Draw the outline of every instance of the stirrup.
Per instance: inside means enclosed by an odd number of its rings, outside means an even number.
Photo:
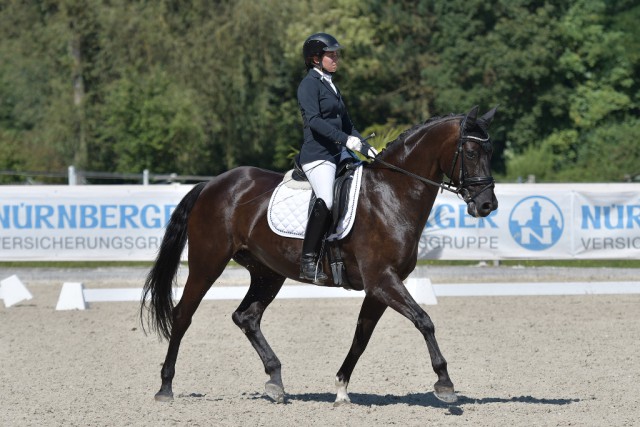
[[[323,284],[327,282],[328,278],[328,277],[322,270],[318,270],[317,272],[314,271],[311,275],[307,275],[302,270],[300,273],[300,278],[303,279],[311,281],[315,284]]]
[[[323,284],[328,280],[328,276],[325,274],[321,268],[316,268],[316,262],[315,259],[312,263],[308,263],[302,262],[300,272],[300,278],[312,281],[315,284]]]

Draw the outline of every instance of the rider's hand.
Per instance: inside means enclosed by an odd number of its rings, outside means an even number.
[[[359,137],[353,136],[348,136],[347,142],[346,143],[346,147],[353,151],[355,151],[360,152],[362,148],[362,142]]]
[[[375,158],[378,154],[377,150],[365,141],[360,140],[358,137],[353,136],[349,136],[346,143],[347,148],[353,151],[356,151],[362,154],[366,157],[371,159]]]
[[[367,157],[371,158],[375,158],[378,154],[378,151],[372,146],[366,143],[364,143],[363,146],[364,151],[363,154]]]

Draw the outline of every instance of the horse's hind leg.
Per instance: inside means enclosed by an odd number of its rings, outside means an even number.
[[[232,316],[234,322],[246,336],[258,354],[264,366],[265,371],[270,377],[265,386],[265,394],[277,403],[284,403],[284,388],[281,376],[281,363],[269,345],[262,333],[260,327],[262,315],[268,306],[273,300],[281,288],[285,278],[279,275],[266,267],[256,263],[246,264],[251,274],[251,283],[247,294]]]
[[[175,373],[175,366],[181,341],[183,337],[190,325],[194,314],[206,293],[225,268],[227,261],[220,263],[216,271],[210,271],[209,274],[204,274],[195,268],[191,269],[184,287],[183,294],[179,302],[174,308],[172,313],[173,317],[172,329],[167,352],[161,372],[162,386],[155,396],[155,401],[173,401],[172,383]]]

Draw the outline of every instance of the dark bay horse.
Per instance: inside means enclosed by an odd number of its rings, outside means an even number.
[[[430,317],[411,296],[403,283],[416,266],[419,240],[439,190],[444,187],[459,194],[467,204],[467,212],[474,217],[484,217],[497,208],[490,168],[492,147],[487,130],[495,113],[495,108],[479,118],[476,107],[467,114],[431,119],[406,131],[390,144],[364,169],[356,219],[350,234],[341,241],[341,248],[351,286],[365,292],[352,344],[336,378],[337,395],[336,404],[349,402],[347,387],[352,373],[383,313],[389,307],[409,319],[425,338],[433,369],[437,377],[433,392],[442,401],[451,403],[457,400],[445,360],[438,346]],[[161,371],[162,386],[155,397],[159,402],[173,399],[172,384],[180,343],[203,297],[232,259],[250,272],[249,290],[232,317],[257,352],[269,377],[265,387],[266,395],[277,402],[284,402],[284,388],[281,376],[281,363],[261,332],[260,326],[263,313],[279,292],[286,278],[298,280],[302,240],[278,236],[270,230],[266,213],[271,193],[283,178],[283,174],[251,167],[238,167],[194,187],[181,201],[171,216],[155,263],[146,280],[141,305],[141,316],[160,336],[169,340],[167,355]],[[188,237],[188,277],[179,303],[173,306],[172,287]],[[446,174],[451,182],[441,184]],[[324,271],[330,271],[325,261]]]

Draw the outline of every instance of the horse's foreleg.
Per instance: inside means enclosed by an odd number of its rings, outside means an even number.
[[[172,383],[175,373],[175,366],[181,341],[191,323],[193,315],[201,302],[212,282],[201,283],[200,286],[195,286],[191,274],[185,285],[183,295],[180,301],[173,309],[173,320],[168,349],[161,372],[162,386],[155,396],[155,401],[173,401]]]
[[[449,376],[447,368],[447,363],[440,350],[435,337],[435,328],[433,323],[428,314],[415,301],[398,277],[392,276],[387,282],[391,285],[378,290],[375,295],[380,300],[410,320],[422,334],[425,339],[430,356],[432,367],[438,377],[438,381],[434,385],[434,393],[437,398],[446,403],[454,403],[457,399],[454,389],[454,386]]]
[[[281,276],[273,276],[269,277],[252,273],[250,286],[246,296],[232,316],[234,323],[239,327],[249,340],[251,344],[258,354],[270,379],[265,383],[265,394],[279,404],[284,402],[284,388],[281,376],[281,363],[263,335],[260,328],[261,319],[265,310],[275,297],[284,283],[285,278]]]
[[[334,406],[350,402],[347,390],[351,375],[360,357],[363,353],[377,324],[387,307],[383,304],[371,296],[367,295],[364,299],[359,315],[355,333],[351,347],[345,359],[336,376],[336,384],[337,394]]]

